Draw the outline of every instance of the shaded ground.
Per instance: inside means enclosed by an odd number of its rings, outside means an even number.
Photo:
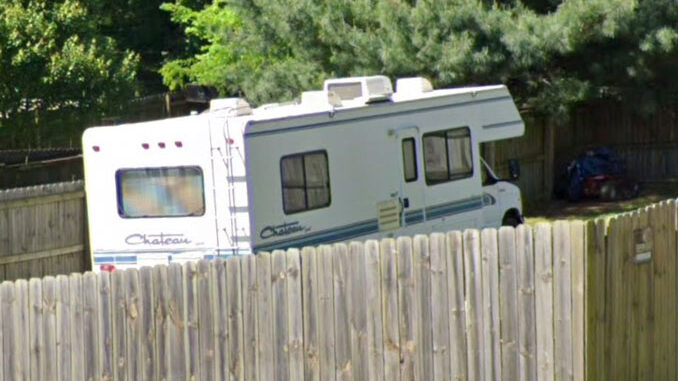
[[[650,184],[642,184],[640,189],[639,196],[629,200],[613,202],[603,202],[596,200],[587,200],[576,202],[570,202],[566,200],[553,200],[536,205],[527,209],[525,214],[526,220],[529,224],[534,224],[538,222],[562,219],[590,219],[612,214],[630,211],[667,199],[678,198],[678,183],[652,183]]]

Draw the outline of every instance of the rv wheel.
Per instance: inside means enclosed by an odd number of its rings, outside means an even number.
[[[512,210],[506,213],[502,220],[502,226],[509,226],[516,227],[521,224],[523,223],[523,221],[521,217],[517,212]]]

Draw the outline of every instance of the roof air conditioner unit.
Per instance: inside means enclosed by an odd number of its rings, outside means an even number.
[[[390,100],[393,91],[392,84],[389,78],[385,76],[371,76],[367,77],[358,77],[331,79],[324,81],[324,91],[328,93],[333,92],[339,97],[343,105],[360,105],[374,102]]]

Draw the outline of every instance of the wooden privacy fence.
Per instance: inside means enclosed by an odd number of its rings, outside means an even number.
[[[678,380],[678,286],[677,209],[675,200],[669,200],[635,212],[617,216],[607,221],[598,221],[589,227],[588,281],[588,322],[589,380]]]
[[[1,380],[330,380],[582,380],[584,376],[584,224],[560,222],[553,225],[458,232],[307,248],[193,263],[97,274],[91,273],[7,282],[0,284],[0,357],[2,364]]]
[[[0,280],[12,280],[22,278],[37,277],[83,271],[86,267],[86,222],[83,184],[81,180],[76,182],[62,183],[0,191]]]
[[[21,278],[38,277],[84,271],[89,265],[87,243],[87,235],[84,193],[82,180],[77,182],[62,183],[0,191],[0,280],[13,280]]]

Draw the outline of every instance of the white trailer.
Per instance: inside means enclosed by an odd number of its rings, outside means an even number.
[[[381,76],[327,80],[322,91],[306,92],[297,103],[266,105],[252,109],[245,100],[234,98],[214,100],[208,113],[143,123],[90,128],[82,135],[92,263],[96,271],[265,251],[351,240],[521,223],[522,215],[520,191],[512,182],[498,180],[480,156],[480,143],[521,136],[525,126],[507,89],[503,85],[435,90],[422,78],[399,79],[394,93],[389,79]]]

